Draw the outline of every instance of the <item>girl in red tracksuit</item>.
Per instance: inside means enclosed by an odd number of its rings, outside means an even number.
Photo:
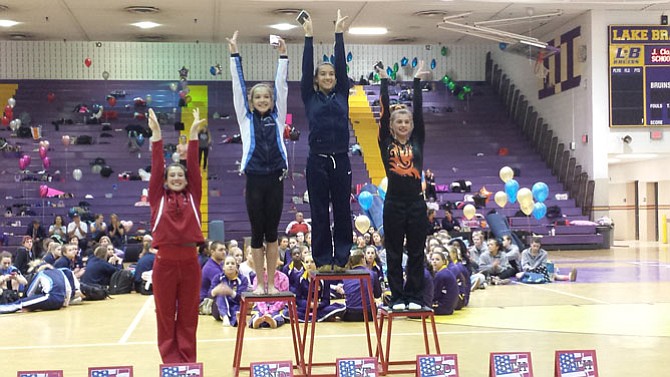
[[[204,240],[201,229],[200,203],[201,199],[201,176],[198,161],[198,133],[207,119],[200,119],[198,108],[193,111],[194,119],[190,129],[189,146],[187,154],[187,167],[175,162],[165,167],[163,144],[160,126],[153,110],[149,109],[149,126],[152,131],[152,169],[149,187],[149,201],[151,208],[151,217],[153,241],[152,246],[158,250],[153,269],[153,290],[156,309],[158,349],[164,363],[196,362],[196,334],[198,319],[199,291],[201,279],[197,248]]]

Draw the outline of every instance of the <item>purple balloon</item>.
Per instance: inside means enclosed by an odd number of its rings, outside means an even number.
[[[26,161],[24,157],[21,157],[19,160],[18,165],[19,163],[19,167],[21,170],[25,170],[28,164],[27,165]]]
[[[49,169],[50,165],[51,165],[50,158],[47,156],[43,158],[42,161],[44,169]]]
[[[39,148],[39,152],[40,158],[44,159],[47,155],[47,151],[45,147],[44,146],[40,146]]]

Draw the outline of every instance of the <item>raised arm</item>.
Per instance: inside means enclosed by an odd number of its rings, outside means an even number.
[[[158,205],[163,192],[162,188],[164,183],[165,165],[162,136],[160,125],[154,111],[150,108],[148,111],[149,115],[148,120],[148,124],[152,132],[152,135],[150,139],[152,146],[151,150],[152,152],[152,165],[149,187],[149,195],[148,195],[150,206]]]
[[[189,147],[187,153],[187,175],[188,189],[196,197],[197,203],[195,204],[199,205],[202,194],[202,181],[199,163],[198,152],[198,134],[202,128],[206,126],[207,119],[200,119],[199,108],[194,108],[192,112],[193,118],[193,122],[189,131]]]
[[[334,53],[335,63],[334,61],[337,84],[336,82],[336,91],[341,94],[348,97],[349,93],[349,81],[346,69],[346,60],[344,43],[343,34],[345,26],[345,22],[348,16],[342,16],[340,11],[338,8],[337,19],[335,25],[335,42]]]
[[[421,79],[427,77],[431,72],[424,69],[425,61],[421,60],[414,77],[413,87],[414,91],[413,96],[413,117],[414,129],[412,135],[420,144],[423,144],[425,140],[425,129],[423,117]]]
[[[314,92],[314,77],[313,79],[314,71],[313,46],[313,34],[311,17],[308,16],[304,21],[303,26],[305,33],[304,47],[302,61],[301,92],[301,96],[305,104]]]
[[[380,123],[379,127],[378,138],[379,142],[385,141],[390,135],[390,113],[388,81],[388,77],[387,73],[383,68],[375,67],[376,72],[378,73],[381,79],[380,96]]]
[[[287,109],[288,85],[288,60],[286,42],[281,38],[279,38],[279,43],[278,50],[280,54],[277,72],[275,79],[275,104],[279,120],[282,125],[285,125]],[[280,138],[283,134],[283,128],[281,131]]]
[[[249,106],[247,96],[246,94],[247,90],[243,72],[241,58],[239,55],[237,43],[238,31],[235,31],[231,38],[227,38],[230,54],[230,69],[232,81],[233,98],[234,106],[239,126],[241,127],[246,116],[249,111]],[[250,132],[247,130],[241,130],[241,132]]]

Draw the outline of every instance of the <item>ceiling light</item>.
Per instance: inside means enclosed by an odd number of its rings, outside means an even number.
[[[351,27],[349,30],[349,34],[358,35],[382,35],[387,34],[388,30],[386,28],[382,27]]]
[[[286,23],[280,23],[278,24],[270,25],[270,27],[275,29],[278,30],[285,31],[290,30],[297,27],[297,26],[292,24]]]
[[[132,25],[138,27],[142,29],[149,29],[154,28],[161,25],[157,23],[149,21],[144,21],[142,22],[137,22],[130,25]]]
[[[0,27],[11,27],[16,25],[20,23],[12,20],[0,20]]]
[[[547,46],[547,44],[543,42],[538,42],[521,39],[519,40],[520,43],[536,47],[541,48],[546,48]]]
[[[659,158],[660,156],[659,154],[649,153],[633,153],[629,154],[621,154],[614,157],[623,160],[639,160],[650,159]]]

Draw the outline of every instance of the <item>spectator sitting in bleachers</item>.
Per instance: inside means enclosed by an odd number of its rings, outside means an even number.
[[[450,209],[446,209],[445,212],[445,216],[442,220],[441,224],[443,229],[449,232],[456,231],[460,231],[460,224],[458,220],[454,219],[452,213]]]
[[[431,235],[442,229],[440,222],[436,219],[436,210],[431,208],[427,209],[428,227],[427,231],[427,235]]]
[[[99,242],[101,237],[107,234],[107,226],[104,220],[104,214],[96,214],[94,218],[94,222],[90,224],[90,231],[92,240]]]
[[[21,246],[18,247],[16,251],[16,255],[14,259],[14,264],[24,276],[28,270],[29,262],[37,258],[33,250],[33,241],[32,237],[25,235],[22,240]]]
[[[112,275],[123,267],[122,260],[112,253],[112,255],[108,257],[108,247],[103,246],[99,246],[94,250],[94,255],[89,258],[87,262],[87,266],[85,272],[81,278],[81,282],[88,284],[97,284],[105,286],[110,285],[110,280]]]
[[[33,252],[36,257],[41,256],[43,251],[42,246],[42,241],[48,236],[46,231],[38,219],[33,219],[30,225],[29,224],[25,234],[33,238]]]
[[[76,212],[72,216],[72,220],[67,226],[68,237],[71,241],[73,237],[77,237],[79,249],[86,251],[87,247],[88,226],[85,222],[81,221],[80,215]]]
[[[290,236],[295,236],[299,232],[306,233],[311,232],[311,225],[304,220],[304,216],[302,212],[296,212],[295,219],[296,220],[292,221],[287,225],[285,233]]]
[[[120,222],[117,214],[110,214],[110,223],[107,229],[107,235],[116,249],[122,249],[126,243],[125,227]]]
[[[63,221],[63,217],[60,215],[56,215],[54,218],[54,222],[51,226],[50,224],[48,233],[50,237],[58,236],[64,243],[68,239],[67,234],[67,229]]]

